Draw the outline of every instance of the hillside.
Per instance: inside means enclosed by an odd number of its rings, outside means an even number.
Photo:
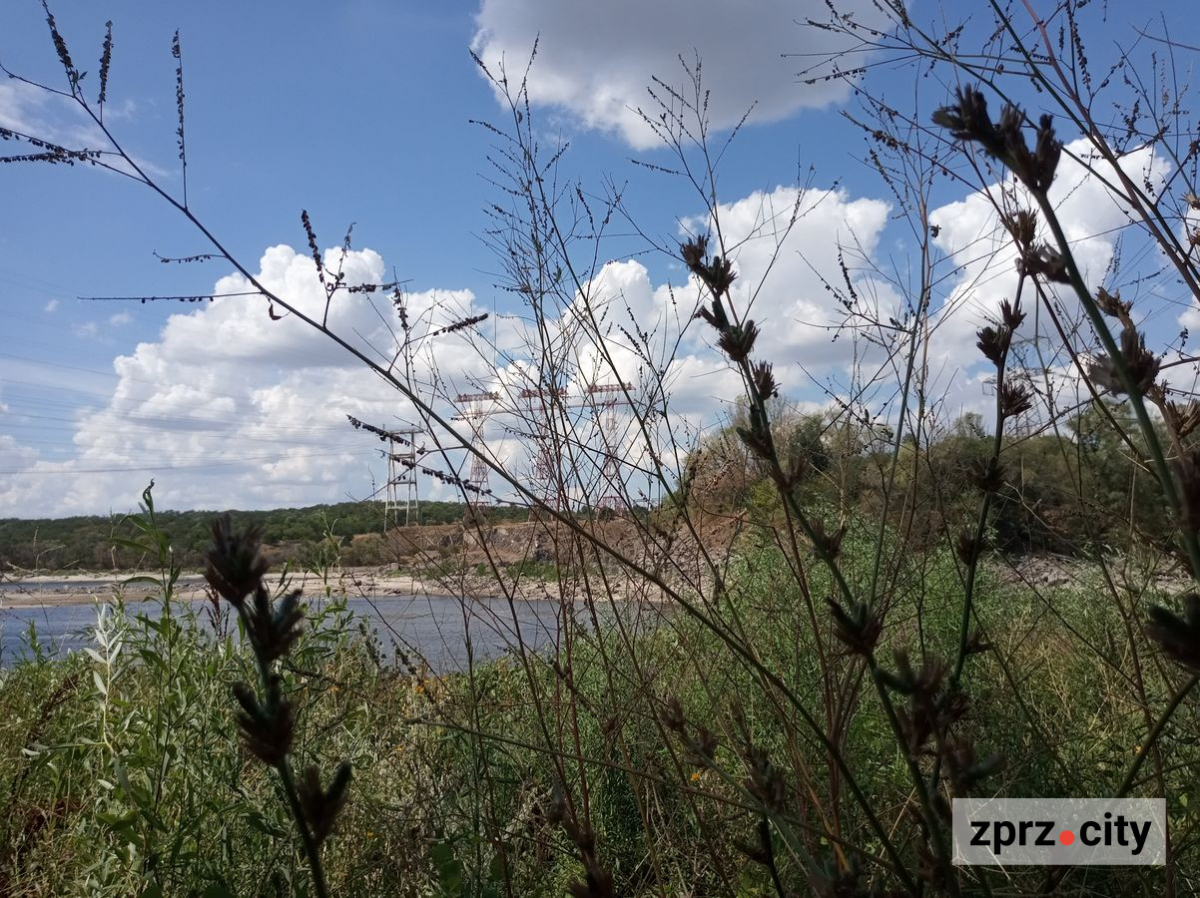
[[[139,560],[133,553],[114,544],[115,539],[129,538],[132,529],[123,515],[41,519],[0,519],[0,569],[96,570],[133,568]],[[253,511],[228,510],[232,518],[241,524],[254,524],[262,527],[264,545],[277,549],[279,557],[301,563],[321,548],[327,537],[334,536],[339,546],[350,547],[354,536],[384,532],[384,504],[372,501]],[[211,522],[222,510],[157,511],[158,525],[172,537],[172,542],[184,565],[198,565],[209,543]],[[442,525],[462,521],[466,507],[463,503],[431,502],[421,504],[422,525]],[[527,518],[524,508],[495,507],[488,510],[489,520],[496,522],[522,521]]]

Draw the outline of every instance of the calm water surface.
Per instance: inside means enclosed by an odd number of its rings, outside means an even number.
[[[418,650],[436,672],[464,668],[468,658],[467,636],[476,659],[497,656],[515,644],[518,633],[527,647],[538,649],[552,645],[558,636],[561,622],[559,604],[546,601],[520,601],[511,610],[504,600],[473,600],[467,603],[457,598],[438,596],[387,596],[375,598],[351,598],[346,606],[376,632],[386,656],[393,656],[397,644],[406,651]],[[91,605],[0,608],[0,665],[8,666],[30,655],[30,627],[34,627],[37,642],[47,654],[56,655],[88,646],[97,620],[97,609]],[[126,605],[127,614],[157,617],[162,611],[155,601]],[[582,623],[588,619],[581,610],[575,616]],[[38,583],[39,589],[53,588],[53,584]],[[204,623],[209,616],[201,611],[199,618]],[[74,581],[72,588],[88,588]]]

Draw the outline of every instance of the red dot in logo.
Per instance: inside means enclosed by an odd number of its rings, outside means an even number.
[[[1069,830],[1063,830],[1060,834],[1059,839],[1061,844],[1065,846],[1072,845],[1075,840],[1075,836],[1073,832]]]

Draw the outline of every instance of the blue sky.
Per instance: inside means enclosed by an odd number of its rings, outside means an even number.
[[[548,0],[423,3],[144,3],[59,3],[54,12],[80,69],[95,69],[106,19],[114,21],[115,45],[107,120],[127,148],[173,192],[179,191],[170,35],[180,30],[186,68],[189,205],[253,271],[268,248],[285,245],[305,255],[299,212],[309,210],[323,246],[335,247],[352,221],[363,276],[396,274],[431,302],[448,290],[457,308],[504,311],[512,300],[494,287],[496,262],[479,237],[488,224],[481,209],[497,197],[483,176],[492,139],[470,119],[498,120],[501,110],[467,50],[520,67],[538,33],[542,49],[531,76],[541,135],[572,144],[564,168],[598,188],[605,176],[629,185],[625,195],[641,228],[666,240],[703,207],[682,182],[631,166],[630,157],[667,163],[630,114],[652,73],[677,78],[676,54],[699,50],[705,61],[717,125],[728,125],[753,100],[759,110],[723,166],[720,187],[731,221],[752,223],[766,196],[785,204],[799,167],[817,191],[840,185],[815,215],[805,245],[792,247],[764,300],[778,352],[804,346],[818,376],[844,380],[849,352],[804,323],[834,314],[813,269],[831,264],[839,240],[864,240],[875,263],[896,270],[908,247],[886,188],[862,161],[863,137],[841,116],[851,99],[841,84],[802,85],[793,75],[801,63],[782,54],[829,49],[829,37],[797,23],[823,4],[766,2],[751,20],[716,2],[579,5]],[[250,364],[220,341],[237,324],[179,305],[80,302],[78,296],[210,293],[229,265],[163,266],[152,253],[176,256],[209,251],[190,225],[149,191],[121,177],[91,169],[0,166],[0,517],[127,511],[150,476],[157,476],[164,504],[176,507],[255,506],[333,501],[366,494],[383,471],[374,447],[340,424],[341,407],[318,413],[321,397],[359,383],[334,360],[301,362],[302,354],[323,352],[302,340]],[[9,0],[0,41],[0,59],[11,70],[58,85],[61,79],[39,2]],[[976,360],[959,350],[984,316],[977,311],[951,327],[939,368],[955,409],[970,406],[978,392]],[[634,308],[653,309],[666,286],[687,282],[668,258],[649,254],[611,272]],[[34,124],[78,136],[81,123],[55,102],[0,80],[0,122]],[[699,339],[686,347],[691,365],[679,400],[689,414],[737,388]],[[1121,35],[1133,14],[1152,22],[1143,5],[1117,2],[1094,28],[1101,43]],[[955,222],[966,222],[959,247],[977,239],[988,223],[948,205],[947,247]],[[821,394],[796,371],[789,395],[816,404]],[[1095,220],[1098,200],[1080,189],[1079,219]],[[901,69],[869,74],[867,86],[884,90]],[[274,259],[283,284],[303,259]],[[930,109],[944,94],[936,83],[917,92]],[[1093,260],[1101,267],[1113,247],[1101,240]],[[372,396],[361,412],[384,409],[387,398]],[[940,200],[966,200],[966,191],[946,188]],[[757,258],[751,247],[742,263],[752,272]],[[617,257],[635,243],[612,246]]]

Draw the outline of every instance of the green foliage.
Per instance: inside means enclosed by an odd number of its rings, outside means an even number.
[[[141,565],[148,558],[145,548],[122,543],[115,535],[121,531],[123,516],[94,516],[51,519],[0,519],[0,569],[9,564],[24,569],[57,570],[127,570]],[[261,526],[265,545],[278,547],[282,557],[301,565],[312,562],[328,552],[327,539],[331,534],[347,552],[352,536],[383,532],[384,516],[382,503],[369,501],[312,506],[303,508],[228,512],[238,526]],[[209,526],[217,511],[157,511],[157,524],[170,538],[180,564],[189,567],[200,566],[210,538]],[[461,503],[426,502],[421,505],[421,523],[428,525],[459,523],[467,507]],[[488,516],[491,522],[522,521],[528,516],[524,508],[500,507],[489,509]],[[351,555],[345,563],[382,563],[391,559],[358,559]]]

